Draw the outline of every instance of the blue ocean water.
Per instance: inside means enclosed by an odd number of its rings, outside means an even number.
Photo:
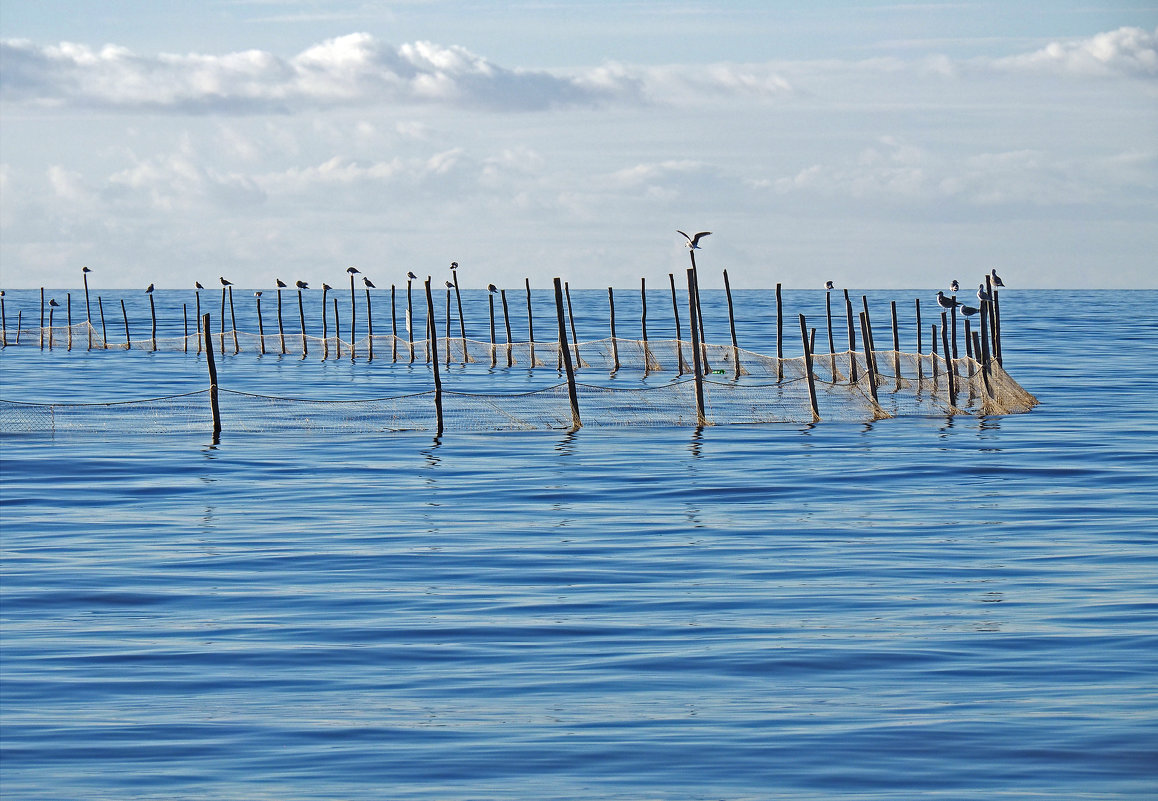
[[[859,423],[478,433],[356,435],[174,434],[170,436],[2,434],[0,450],[0,797],[11,799],[371,799],[1153,798],[1158,784],[1158,624],[1158,292],[1053,292],[1008,290],[1001,295],[1005,368],[1042,402],[1028,415],[896,419]],[[185,353],[45,351],[23,345],[0,352],[0,397],[9,400],[122,401],[202,388],[204,363]],[[416,367],[239,354],[222,359],[223,386],[301,397],[369,397],[426,380]],[[769,292],[737,292],[738,332],[746,348],[774,351]],[[606,293],[574,292],[580,339],[606,336]],[[721,293],[706,294],[714,341],[728,337]],[[494,372],[474,365],[452,373],[459,387],[491,386]],[[812,312],[824,293],[794,292],[786,300]],[[485,295],[465,296],[470,322],[485,319]],[[648,333],[668,337],[660,293]],[[8,292],[8,311],[33,308],[32,293]],[[625,321],[639,310],[626,293],[615,302]],[[869,293],[874,303],[915,293]]]

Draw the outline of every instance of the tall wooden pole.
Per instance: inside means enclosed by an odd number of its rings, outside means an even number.
[[[679,311],[675,281],[673,273],[669,273],[669,280],[670,284],[676,335],[677,356],[678,366],[678,374],[683,375],[687,370],[687,365],[682,352],[682,336]]]
[[[811,409],[814,423],[820,420],[814,377],[811,345],[810,338],[806,329],[806,320],[804,314],[799,314],[799,322],[803,345],[807,384]]]
[[[413,363],[415,358],[414,349],[413,326],[412,282],[408,276],[407,285],[407,297],[406,326],[408,335],[409,357],[409,362]]]
[[[947,325],[948,327],[948,316],[946,312],[941,312],[941,341],[945,368],[947,375],[948,399],[951,407],[955,407],[957,393],[956,388],[955,371],[948,338]]]
[[[855,356],[856,350],[856,338],[854,326],[854,321],[851,300],[847,289],[843,289],[843,294],[845,302],[847,323],[847,331],[849,347],[850,361],[850,374],[849,379],[851,383],[855,384],[858,380],[858,376],[857,365]]]
[[[303,360],[308,354],[308,348],[304,314],[304,306],[302,294],[302,288],[297,290],[299,310],[299,317],[301,336],[301,346]]]
[[[264,334],[263,317],[261,307],[261,295],[259,291],[255,296],[257,316],[259,325],[259,350],[261,355],[265,355]]]
[[[610,327],[613,362],[612,372],[620,370],[620,363],[617,344],[617,339],[613,287],[608,287]]]
[[[580,355],[574,315],[569,292],[569,284],[564,281],[564,292],[566,300],[567,310],[574,349],[575,358],[573,367],[577,369],[583,365]]]
[[[783,356],[783,320],[782,297],[782,285],[779,281],[776,285],[775,295],[776,303],[776,340],[777,362],[777,381],[783,380],[783,368],[782,364]]]
[[[701,343],[699,333],[699,324],[696,305],[695,278],[695,271],[692,267],[687,272],[689,299],[689,323],[691,331],[693,356],[693,363],[697,425],[701,427],[707,424],[705,408],[703,381],[703,373],[700,350]]]
[[[738,378],[740,374],[739,352],[734,315],[733,301],[727,269],[723,269],[723,278],[725,286],[730,331],[733,350],[734,366],[734,377]]]
[[[279,336],[279,341],[281,354],[285,355],[287,352],[285,341],[282,307],[282,290],[280,286],[277,289],[277,316]]]
[[[354,272],[349,273],[350,285],[351,309],[350,336],[350,357],[352,361],[356,358],[356,294],[355,289]]]
[[[871,396],[875,407],[879,408],[879,404],[876,377],[876,373],[872,365],[872,359],[869,330],[869,322],[865,312],[861,312],[860,317],[864,354],[866,361],[866,372],[869,382]]]
[[[494,300],[494,293],[488,292],[489,322],[490,345],[491,367],[495,367],[497,363],[496,336]]]
[[[202,319],[202,329],[205,340],[205,348],[210,382],[209,393],[213,427],[214,439],[221,433],[221,423],[218,399],[218,379],[214,355],[214,350],[210,341],[210,316],[207,312]]]
[[[535,349],[534,345],[535,341],[533,326],[532,301],[529,278],[525,278],[526,294],[526,299],[528,322],[528,339],[530,351],[530,366],[532,369],[535,365]]]
[[[67,335],[67,350],[71,351],[72,345],[72,328],[71,305],[71,293],[66,293]]]
[[[578,429],[582,425],[581,421],[573,366],[568,345],[564,306],[564,296],[560,278],[556,277],[553,280],[554,285],[557,313],[559,340],[559,347],[566,374],[573,427],[572,430]]]
[[[323,360],[328,359],[328,306],[327,301],[328,285],[323,282],[322,291],[322,318]]]
[[[431,285],[431,279],[429,275],[425,281],[425,288],[427,304],[427,322],[428,350],[433,368],[433,376],[435,391],[435,401],[437,425],[436,436],[440,437],[444,431],[442,400],[442,390],[437,351],[437,336]]]
[[[102,333],[103,349],[108,350],[108,345],[107,331],[103,309],[103,303],[100,295],[98,298],[98,306],[102,327]]]
[[[123,317],[126,336],[126,350],[131,350],[131,338],[128,320],[124,300],[121,298],[120,303]]]
[[[231,319],[231,325],[233,336],[233,340],[235,351],[235,356],[239,351],[238,330],[236,320],[234,304],[232,290],[232,286],[228,286],[228,291]]]
[[[86,307],[86,321],[88,329],[88,349],[92,350],[92,337],[93,329],[91,319],[91,310],[89,298],[89,291],[87,277],[88,272],[87,267],[82,270],[82,274],[84,286]]]
[[[157,324],[154,299],[152,294],[148,295],[150,305],[151,319],[151,349],[154,353],[157,349],[156,337]]]
[[[507,366],[510,367],[513,363],[512,340],[512,334],[507,297],[506,298],[505,289],[500,289],[500,295],[502,303],[506,340],[506,346]]]
[[[367,361],[373,362],[373,339],[372,314],[370,288],[365,288],[367,320],[368,340],[368,352]],[[393,306],[393,285],[392,287],[392,308]]]

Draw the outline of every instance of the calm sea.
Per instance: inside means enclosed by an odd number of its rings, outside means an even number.
[[[898,418],[863,424],[599,428],[533,432],[357,435],[205,434],[3,434],[0,542],[0,794],[5,800],[44,799],[371,799],[1156,798],[1158,778],[1158,292],[1009,291],[1002,293],[1005,368],[1042,402],[1029,414],[1000,417]],[[0,354],[3,399],[78,402],[143,398],[203,388],[204,363],[185,353],[45,351],[23,344]],[[430,376],[407,365],[241,355],[220,359],[224,387],[298,397],[371,397]],[[752,350],[774,351],[770,292],[737,292],[739,339]],[[580,339],[606,337],[606,292],[574,292]],[[500,378],[475,364],[443,379],[481,392]],[[710,340],[728,340],[722,293],[707,293]],[[637,336],[638,299],[616,294],[621,336]],[[38,316],[39,293],[6,293],[8,328],[19,310]],[[193,296],[158,292],[163,331],[182,327],[172,310]],[[486,296],[467,292],[468,325],[485,339]],[[790,311],[822,312],[823,292],[787,292]],[[648,320],[653,338],[671,335],[661,287]],[[148,303],[133,295],[134,339],[148,336]],[[549,294],[543,293],[542,339],[552,336]],[[872,302],[911,301],[911,293],[870,293]],[[83,295],[73,291],[73,320],[83,320]]]

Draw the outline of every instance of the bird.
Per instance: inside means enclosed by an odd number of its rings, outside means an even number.
[[[332,289],[332,287],[326,283],[323,283],[322,286],[323,292],[328,291]]]
[[[413,280],[417,280],[418,277],[413,271],[409,271],[407,275],[408,279]]]
[[[454,287],[454,285],[451,281],[446,281],[445,284],[446,288],[450,289]]]
[[[260,298],[262,295],[262,291],[259,290],[254,292],[255,297]]]
[[[946,297],[942,291],[938,291],[937,298],[938,303],[942,308],[949,309],[954,308],[960,304],[955,298]]]
[[[489,283],[487,288],[489,293],[496,293],[498,290],[495,284],[493,283]]]
[[[348,267],[346,271],[351,275],[356,274],[360,272],[356,267],[351,266],[349,267]]]
[[[962,314],[966,317],[970,317],[977,314],[980,309],[966,305],[962,305],[961,310]]]
[[[198,281],[195,281],[195,289],[204,289],[203,285]]]
[[[284,288],[287,286],[286,283],[279,278],[275,279],[276,283],[277,288]]]
[[[372,281],[368,277],[363,277],[363,282],[366,288],[376,288]]]
[[[995,270],[996,269],[992,269],[990,274],[993,285],[999,287],[1005,287],[1005,285],[1001,278],[997,274]]]
[[[686,233],[677,229],[677,232],[684,236],[688,241],[687,247],[690,249],[699,249],[698,241],[703,237],[711,234],[711,232],[706,231],[697,233],[693,236],[690,236]]]
[[[991,301],[991,295],[985,291],[985,287],[983,283],[979,285],[977,295],[978,299],[982,301]]]
[[[960,288],[959,282],[955,279],[950,282],[949,288],[952,292],[956,293]]]
[[[89,269],[86,265],[82,268],[82,272],[85,273],[91,272],[90,267]]]
[[[459,265],[456,261],[452,261],[450,267],[452,271],[457,269]]]
[[[834,281],[828,280],[825,285],[825,289],[827,290],[831,290],[835,289]]]
[[[308,289],[308,283],[301,280],[296,281],[296,285],[298,289]]]
[[[223,287],[231,286],[232,282],[223,277],[219,277],[219,279]]]
[[[146,289],[145,292],[147,294],[151,294],[154,290],[154,284],[151,283]]]
[[[58,307],[59,303],[53,298],[54,299],[50,299],[50,306],[53,307]]]

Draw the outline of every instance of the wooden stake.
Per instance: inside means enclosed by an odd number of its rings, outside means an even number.
[[[443,422],[442,391],[437,352],[437,335],[431,286],[431,279],[429,275],[425,282],[425,288],[427,304],[427,334],[429,342],[428,351],[432,365],[435,390],[435,401],[437,425],[436,436],[441,436],[444,429]]]
[[[984,388],[987,396],[992,399],[995,397],[993,391],[991,383],[991,370],[989,359],[982,356],[986,348],[984,340],[975,330],[972,334],[974,352],[978,354],[981,365],[981,371],[983,379]]]
[[[131,339],[128,320],[127,315],[123,298],[120,301],[124,323],[126,336],[126,350],[131,350]]]
[[[303,360],[308,354],[308,348],[305,325],[304,311],[304,307],[302,295],[302,291],[299,287],[297,291],[298,299],[300,328],[301,334],[302,356]]]
[[[460,326],[460,339],[462,340],[463,360],[464,365],[469,361],[467,343],[465,333],[465,323],[459,288],[457,270],[452,270],[452,276]]]
[[[506,340],[506,345],[507,367],[513,366],[513,359],[512,342],[513,340],[509,312],[508,301],[505,293],[505,289],[500,289],[500,295],[502,303]]]
[[[832,321],[831,300],[831,291],[827,289],[825,294],[826,304],[826,309],[827,331],[830,359],[830,370],[833,383],[837,380],[835,353],[834,336]]]
[[[529,278],[526,278],[526,297],[528,321],[528,339],[530,350],[530,366],[532,369],[535,365],[535,357],[533,323],[531,289],[530,287]]]
[[[101,297],[98,295],[98,306],[102,327],[102,333],[103,349],[108,349],[107,328],[106,329],[105,318],[103,312],[103,303]]]
[[[582,362],[579,351],[579,345],[577,337],[575,320],[569,292],[569,284],[564,281],[564,288],[566,299],[567,309],[572,339],[573,340],[575,357],[573,366],[576,370],[582,366]]]
[[[67,350],[71,352],[72,344],[72,329],[71,306],[71,293],[66,293],[67,334]]]
[[[340,338],[340,325],[338,299],[336,295],[333,299],[332,298],[335,324],[335,359],[341,359],[341,346],[342,342]]]
[[[955,408],[957,391],[956,393],[955,371],[949,344],[947,327],[948,325],[948,316],[946,312],[941,312],[941,341],[945,368],[947,376],[948,397],[950,406]]]
[[[354,277],[354,273],[349,273],[350,285],[351,307],[350,340],[350,357],[352,361],[356,358],[356,298]],[[335,321],[337,321],[337,315],[335,315]]]
[[[156,338],[157,323],[156,319],[155,306],[153,295],[149,294],[148,296],[150,304],[151,320],[151,350],[155,353],[157,349]]]
[[[260,354],[264,356],[266,352],[264,342],[264,332],[263,319],[261,307],[261,294],[255,295],[257,316],[259,325],[259,346]]]
[[[900,387],[901,374],[900,355],[899,326],[896,300],[890,302],[893,342],[894,373],[898,390]]]
[[[782,295],[782,285],[779,281],[776,285],[775,297],[776,299],[776,340],[777,362],[777,382],[783,380],[783,318]]]
[[[937,359],[938,353],[937,338],[937,326],[931,323],[931,357],[933,386],[935,392],[939,369]]]
[[[863,348],[866,361],[866,372],[869,382],[871,396],[875,407],[879,408],[879,404],[877,388],[876,373],[872,366],[871,339],[869,331],[869,321],[865,312],[860,312],[860,322],[862,333]]]
[[[406,326],[408,335],[409,357],[409,363],[413,364],[415,357],[414,350],[413,327],[412,281],[408,276],[407,285],[407,297]]]
[[[994,358],[998,365],[1002,365],[1001,334],[1001,327],[999,301],[999,293],[997,287],[993,286],[991,294],[993,309],[993,339],[994,345],[993,354]]]
[[[22,310],[18,310],[18,315],[16,337],[16,344],[19,345],[20,341],[21,332],[22,324]],[[106,346],[107,349],[107,343]]]
[[[723,278],[725,286],[731,339],[733,348],[734,368],[734,377],[739,378],[740,374],[739,351],[734,316],[733,301],[730,286],[729,277],[726,268],[723,271]]]
[[[922,336],[923,332],[922,327],[920,301],[919,297],[915,299],[916,327],[916,344],[917,360],[918,388],[923,378],[922,341]]]
[[[368,350],[367,361],[372,363],[374,354],[373,349],[373,333],[372,318],[371,297],[369,287],[365,288],[367,320],[368,340]],[[393,306],[393,285],[392,287],[392,308]]]
[[[495,316],[494,299],[494,294],[488,291],[489,324],[490,344],[491,368],[496,367],[497,361]]]
[[[799,314],[799,322],[804,352],[804,358],[806,370],[807,385],[811,409],[814,422],[820,421],[813,369],[812,351],[807,330],[806,320],[804,314]]]
[[[327,285],[323,282],[322,293],[322,304],[323,344],[323,350],[322,359],[325,360],[328,358],[328,312],[327,295],[328,292]]]
[[[232,290],[232,286],[228,286],[228,291],[231,319],[231,326],[233,335],[233,339],[235,351],[235,355],[239,352],[238,331],[236,321],[235,311]]]
[[[674,275],[673,273],[669,273],[669,279],[670,283],[676,334],[678,370],[679,375],[683,375],[687,370],[687,365],[683,356],[682,349],[682,336],[678,304]]]
[[[55,308],[50,305],[49,310],[48,339],[48,348],[51,352],[53,348],[53,336],[54,320],[53,322]]]
[[[446,360],[446,365],[449,366],[451,359],[450,332],[451,328],[451,289],[447,287],[446,292],[445,314]]]
[[[277,287],[277,315],[280,350],[282,355],[286,355],[287,351],[285,341],[282,308],[282,287]]]
[[[2,330],[2,338],[0,338],[0,347],[7,347],[6,313],[3,292],[0,292],[0,330]],[[91,334],[90,336],[90,347],[91,345]]]
[[[45,344],[44,320],[45,312],[44,287],[40,287],[40,332],[39,336],[40,340],[40,349],[43,349]]]
[[[221,423],[218,399],[218,380],[213,348],[210,339],[210,316],[207,312],[202,319],[202,328],[205,339],[205,347],[210,383],[209,394],[213,427],[213,435],[215,439],[221,433]]]
[[[857,365],[855,356],[856,348],[856,338],[854,326],[852,306],[848,291],[846,288],[843,292],[846,310],[847,326],[850,360],[850,373],[849,378],[850,384],[854,384],[858,382]]]
[[[92,350],[92,339],[93,329],[91,319],[91,309],[89,299],[89,291],[86,271],[82,271],[82,275],[84,286],[86,306],[86,321],[88,329],[88,350]]]
[[[391,329],[393,341],[392,342],[392,363],[397,363],[397,347],[398,341],[396,311],[396,284],[391,284]],[[369,322],[369,304],[370,302],[369,295],[367,295],[368,319]]]
[[[707,424],[705,409],[705,404],[703,382],[703,373],[700,356],[701,343],[699,333],[699,324],[696,305],[695,276],[694,268],[688,270],[687,274],[689,298],[689,321],[692,339],[693,361],[697,426],[701,427]]]
[[[220,352],[223,357],[225,353],[225,320],[224,316],[226,299],[226,288],[224,285],[221,290],[221,303],[219,320],[220,322]]]
[[[184,333],[183,342],[183,348],[184,352],[188,353],[188,338],[189,334],[188,327],[187,303],[183,303],[183,329]]]
[[[580,416],[574,372],[567,340],[567,333],[565,321],[563,291],[560,278],[557,277],[553,279],[556,303],[559,334],[559,347],[566,373],[573,426],[572,431],[582,426]]]
[[[620,369],[620,364],[618,352],[614,300],[612,287],[608,287],[609,306],[611,341],[613,360],[613,365],[612,372],[614,373]]]

